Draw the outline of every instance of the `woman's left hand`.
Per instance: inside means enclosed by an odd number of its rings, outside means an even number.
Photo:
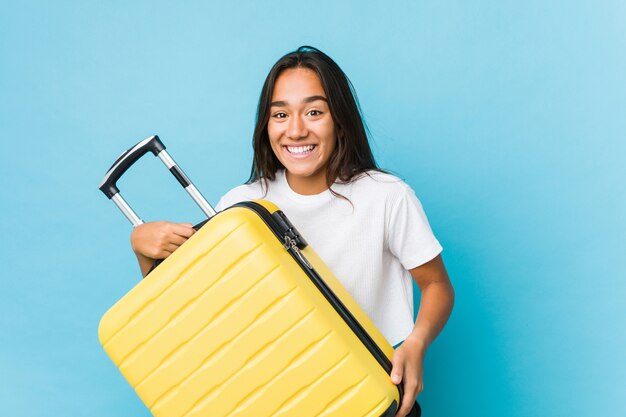
[[[409,414],[413,406],[418,395],[423,390],[423,361],[425,353],[424,344],[418,340],[414,339],[409,336],[395,351],[392,360],[392,364],[391,381],[397,385],[402,383],[404,392],[403,395],[402,403],[396,415],[398,417],[403,417]]]

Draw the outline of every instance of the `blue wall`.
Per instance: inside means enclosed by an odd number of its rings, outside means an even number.
[[[463,1],[337,2],[324,0],[315,2],[185,2],[181,5],[145,1],[108,3],[23,1],[3,4],[0,14],[0,137],[3,155],[0,171],[4,190],[0,195],[3,244],[0,301],[0,404],[4,414],[17,417],[68,415],[113,416],[149,416],[147,412],[99,346],[96,330],[100,316],[138,280],[139,272],[128,244],[129,225],[96,188],[103,174],[120,151],[151,134],[158,133],[190,177],[211,201],[247,177],[251,155],[250,140],[257,100],[264,77],[276,58],[302,44],[315,45],[335,58],[351,78],[357,90],[380,163],[405,178],[417,192],[444,247],[444,257],[457,292],[457,304],[448,326],[428,353],[422,401],[426,416],[626,416],[626,305],[626,180],[626,4],[616,1]],[[120,184],[124,194],[144,218],[198,221],[202,216],[157,161],[145,160]]]

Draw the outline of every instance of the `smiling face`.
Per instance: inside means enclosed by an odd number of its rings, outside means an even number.
[[[328,188],[326,176],[326,168],[337,142],[335,123],[331,115],[325,92],[316,73],[305,68],[286,69],[277,79],[272,93],[270,113],[267,130],[273,152],[286,169],[287,180],[291,188],[299,194],[308,195],[321,193]]]

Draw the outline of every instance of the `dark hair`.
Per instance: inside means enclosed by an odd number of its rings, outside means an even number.
[[[273,153],[270,143],[267,128],[273,91],[277,79],[284,70],[296,68],[306,68],[316,72],[327,96],[329,108],[338,132],[336,147],[328,162],[326,176],[329,188],[335,180],[349,182],[359,175],[369,170],[379,170],[373,157],[353,86],[345,74],[331,58],[316,48],[308,46],[301,46],[295,51],[285,55],[277,61],[271,69],[264,83],[258,105],[256,123],[253,136],[254,157],[250,176],[247,183],[262,179],[273,180],[278,169],[285,168]]]

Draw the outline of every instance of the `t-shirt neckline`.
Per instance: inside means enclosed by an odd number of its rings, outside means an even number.
[[[318,194],[308,195],[303,195],[296,192],[291,188],[286,178],[286,171],[283,169],[276,172],[278,173],[276,175],[281,190],[286,194],[286,196],[295,201],[305,203],[312,203],[325,202],[332,198],[332,194],[329,189],[327,189]]]

